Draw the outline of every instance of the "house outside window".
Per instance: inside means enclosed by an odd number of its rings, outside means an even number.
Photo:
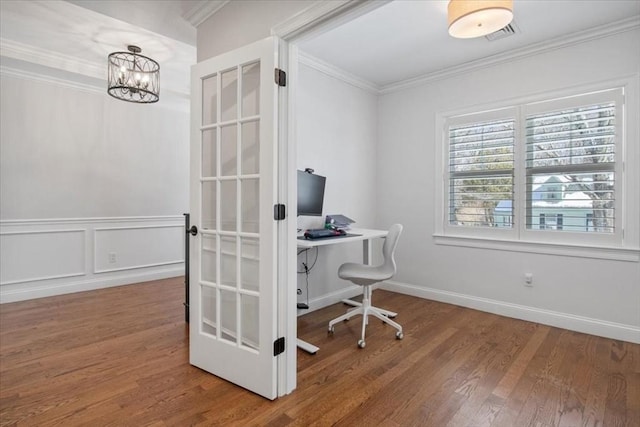
[[[623,170],[624,88],[620,87],[553,99],[536,100],[494,110],[443,117],[444,192],[442,235],[505,240],[610,246],[622,246]]]

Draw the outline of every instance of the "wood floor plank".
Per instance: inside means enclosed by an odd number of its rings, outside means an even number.
[[[626,358],[624,365],[623,371],[628,378],[627,401],[627,425],[634,426],[640,426],[640,346],[625,343],[629,349],[629,357]]]
[[[127,286],[0,305],[0,426],[293,426],[492,426],[640,426],[640,345],[587,335],[380,290],[374,292],[374,304],[399,312],[396,320],[403,325],[405,339],[395,340],[394,329],[374,319],[367,328],[367,347],[360,350],[356,345],[360,332],[360,318],[336,326],[334,335],[327,335],[327,322],[345,312],[346,307],[339,303],[299,318],[299,336],[321,347],[315,356],[298,351],[298,387],[292,394],[271,402],[188,364],[188,327],[183,320],[183,278],[175,278]]]
[[[497,397],[503,399],[507,399],[514,388],[518,380],[521,378],[529,363],[546,337],[550,328],[545,326],[541,326],[535,330],[535,331],[527,343],[525,348],[521,351],[517,358],[496,387],[492,393]]]

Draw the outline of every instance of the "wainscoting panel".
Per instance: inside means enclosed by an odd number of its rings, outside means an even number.
[[[64,278],[76,276],[83,276],[85,272],[85,229],[63,229],[61,230],[22,231],[2,233],[0,237],[0,286],[19,283],[38,281],[53,278]]]
[[[18,220],[0,220],[0,304],[23,300],[179,276],[184,274],[184,216],[177,216]]]
[[[101,273],[182,263],[184,256],[184,225],[151,225],[144,226],[95,229],[95,248],[94,273]],[[181,242],[177,246],[175,242]]]

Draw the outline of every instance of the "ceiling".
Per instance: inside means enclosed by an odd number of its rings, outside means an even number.
[[[456,39],[449,36],[447,28],[447,0],[396,0],[385,4],[373,11],[312,39],[300,42],[299,48],[309,54],[380,87],[509,51],[544,42],[553,41],[567,35],[582,31],[592,30],[600,26],[623,20],[635,20],[640,24],[640,0],[514,0],[514,21],[517,31],[515,35],[492,41],[483,37],[475,39]]]
[[[110,52],[126,50],[128,44],[140,45],[144,54],[158,61],[161,66],[161,103],[169,97],[186,101],[189,96],[189,69],[196,61],[196,26],[229,3],[229,0],[39,0],[24,1],[0,0],[0,51],[3,70],[16,70],[75,81],[104,90],[106,83],[106,57]],[[460,40],[448,36],[446,11],[448,0],[375,0],[380,6],[371,12],[298,43],[303,52],[356,76],[379,88],[398,82],[525,47],[556,40],[569,34],[591,30],[616,22],[640,22],[640,0],[514,0],[514,22],[517,31],[515,35],[493,41],[484,38]]]

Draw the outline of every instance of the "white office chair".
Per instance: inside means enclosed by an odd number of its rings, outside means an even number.
[[[338,271],[338,276],[343,279],[349,280],[354,283],[363,287],[363,300],[361,305],[351,309],[345,314],[329,322],[328,332],[333,333],[335,324],[349,319],[357,315],[363,315],[361,338],[358,342],[358,347],[365,348],[365,330],[368,320],[369,315],[376,317],[397,329],[396,338],[401,340],[403,337],[402,326],[390,319],[395,313],[372,306],[371,303],[372,285],[379,282],[390,279],[396,273],[396,264],[394,258],[394,254],[398,241],[400,235],[403,229],[402,225],[396,224],[391,226],[385,240],[382,251],[384,257],[384,261],[381,265],[377,266],[353,263],[346,263],[341,265]]]

